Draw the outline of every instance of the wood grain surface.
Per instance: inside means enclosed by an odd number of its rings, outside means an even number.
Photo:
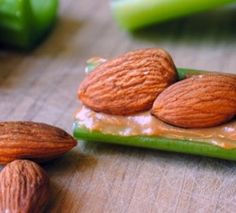
[[[164,48],[170,52],[177,66],[236,73],[236,30],[235,26],[236,14],[235,9],[218,10],[154,26],[132,33],[128,33],[121,30],[112,19],[108,0],[87,1],[61,0],[60,18],[54,30],[47,40],[32,52],[26,54],[7,51],[0,51],[0,120],[31,120],[44,122],[62,127],[70,132],[73,120],[73,115],[79,105],[76,95],[77,88],[84,75],[85,60],[93,56],[101,56],[107,58],[112,58],[126,51],[146,47],[159,47]],[[100,144],[92,144],[81,142],[78,147],[58,160],[44,166],[51,179],[52,191],[51,199],[46,212],[69,213],[140,213],[205,212],[209,213],[236,212],[236,163],[232,162],[201,157],[128,147]]]

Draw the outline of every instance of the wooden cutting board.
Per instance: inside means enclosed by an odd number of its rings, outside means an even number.
[[[107,58],[112,58],[126,51],[146,47],[159,47],[167,49],[173,56],[177,66],[236,73],[236,50],[235,10],[221,10],[194,16],[155,26],[130,34],[119,29],[112,19],[109,7],[109,2],[105,0],[90,1],[84,0],[77,1],[71,0],[62,0],[59,20],[55,29],[48,39],[39,47],[32,52],[27,54],[5,51],[0,53],[0,120],[31,120],[45,122],[61,127],[70,132],[73,120],[73,114],[79,105],[76,96],[77,87],[84,76],[85,61],[92,56],[101,56]],[[97,144],[89,144],[81,142],[78,147],[63,157],[49,164],[44,166],[51,179],[52,191],[51,199],[46,212],[71,213],[140,213],[205,212],[209,213],[222,212],[236,212],[236,163],[207,158],[120,146]]]

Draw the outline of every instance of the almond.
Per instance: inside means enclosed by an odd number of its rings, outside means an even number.
[[[35,161],[41,162],[49,160],[57,157],[63,154],[73,148],[76,144],[76,140],[62,129],[56,127],[41,123],[29,122],[0,122],[0,163],[5,164],[14,160],[19,159],[31,159]]]
[[[0,212],[5,213],[38,213],[42,212],[49,199],[49,180],[45,172],[35,163],[30,161],[24,160],[16,160],[5,167],[0,174]]]
[[[236,113],[236,77],[224,75],[220,75],[204,75],[194,76],[174,84],[168,88],[159,95],[154,103],[152,110],[152,114],[165,122],[179,127],[192,128],[213,127],[228,121],[234,117]]]
[[[93,72],[89,74],[81,84],[78,93],[79,98],[83,104],[95,111],[100,112],[117,115],[128,115],[147,110],[151,108],[154,101],[159,94],[166,88],[177,80],[177,74],[175,66],[171,58],[168,53],[161,49],[142,49],[127,53],[115,59],[106,62],[98,66]]]

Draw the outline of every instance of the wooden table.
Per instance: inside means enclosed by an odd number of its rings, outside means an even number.
[[[112,19],[108,1],[104,0],[91,1],[83,0],[62,0],[59,21],[54,31],[42,45],[29,54],[10,52],[0,52],[0,120],[29,120],[40,121],[59,126],[70,132],[73,120],[73,114],[79,105],[76,95],[77,88],[84,75],[85,60],[93,56],[101,56],[107,58],[111,58],[129,50],[147,47],[159,47],[167,49],[172,55],[177,67],[189,67],[200,69],[236,72],[236,33],[235,22],[236,14],[234,10],[221,10],[194,16],[155,26],[133,33],[127,33],[119,29]],[[161,212],[165,213],[206,212],[236,212],[236,163],[213,159],[158,151],[111,145],[97,144],[89,144],[81,142],[78,147],[61,158],[49,164],[44,166],[51,179],[52,185],[52,196],[46,212],[85,213],[138,213]]]

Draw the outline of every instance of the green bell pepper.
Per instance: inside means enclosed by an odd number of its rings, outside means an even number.
[[[214,8],[231,3],[236,1],[234,0],[111,0],[111,7],[114,17],[118,23],[121,27],[127,30],[134,30],[141,27],[155,23],[159,23],[168,20],[192,14]]]
[[[125,145],[162,150],[176,152],[205,156],[218,158],[223,159],[232,160],[236,160],[236,149],[225,149],[218,146],[209,144],[205,142],[197,141],[184,140],[164,138],[165,137],[151,136],[146,136],[142,135],[138,136],[124,136],[108,134],[102,133],[104,132],[93,131],[80,126],[79,123],[75,121],[73,125],[73,133],[75,138],[91,142],[95,141],[96,142],[100,142],[118,144]],[[200,74],[207,73],[204,71],[200,71],[189,69],[180,68],[176,71],[178,71],[179,79],[182,79],[190,75]]]
[[[46,34],[50,30],[52,26],[55,22],[57,16],[58,6],[58,0],[49,0],[45,1],[39,0],[0,0],[0,44],[6,46],[16,47],[22,49],[30,49],[34,47]]]

